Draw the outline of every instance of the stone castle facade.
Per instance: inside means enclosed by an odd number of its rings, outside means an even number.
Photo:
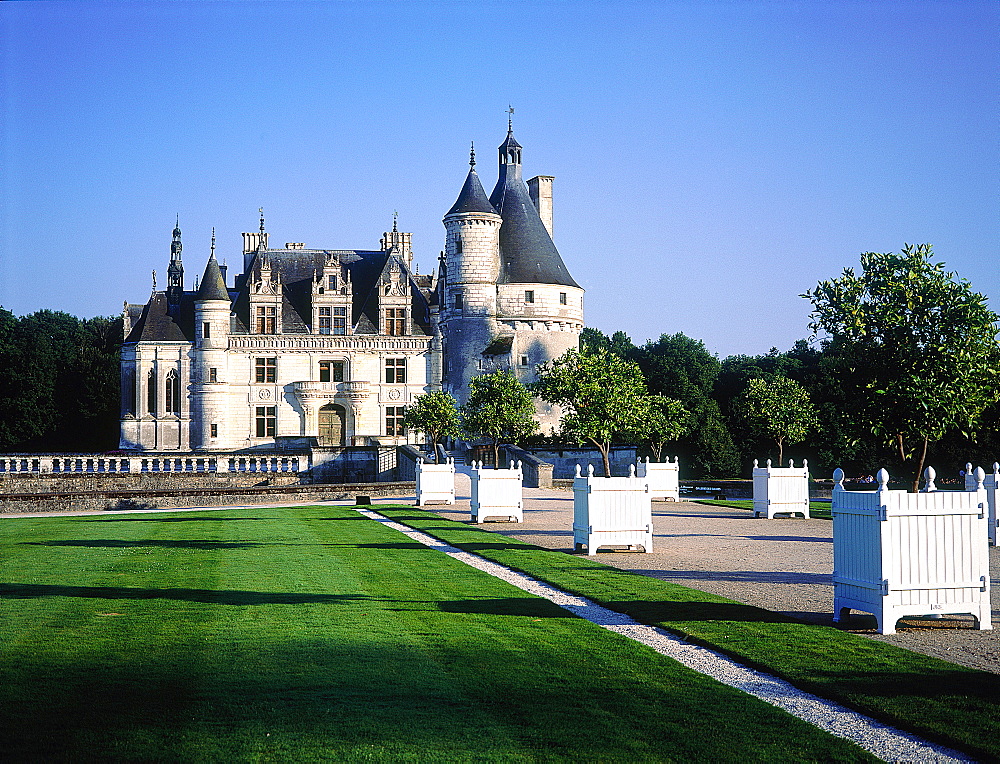
[[[148,451],[218,451],[296,449],[318,446],[396,444],[418,441],[401,423],[405,406],[423,393],[444,388],[464,402],[470,378],[500,368],[512,368],[525,383],[533,380],[535,366],[577,346],[583,325],[583,290],[570,276],[552,240],[552,178],[545,175],[522,181],[521,148],[510,129],[499,150],[499,178],[488,198],[476,173],[474,156],[459,198],[444,217],[447,240],[435,275],[413,273],[411,235],[396,229],[383,234],[378,250],[315,249],[293,242],[270,249],[262,214],[258,232],[243,234],[243,270],[230,282],[215,256],[215,242],[197,289],[185,290],[180,226],[174,228],[165,291],[154,290],[146,304],[126,304],[123,315],[121,448]],[[559,413],[538,402],[537,414],[544,431],[557,426]]]

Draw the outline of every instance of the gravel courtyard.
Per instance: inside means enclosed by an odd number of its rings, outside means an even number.
[[[793,518],[768,520],[752,518],[750,511],[683,502],[653,502],[654,552],[648,553],[602,550],[595,558],[603,563],[727,597],[740,602],[780,612],[811,623],[833,625],[833,560],[832,523],[828,520]],[[896,635],[876,635],[874,617],[854,611],[840,628],[963,665],[1000,674],[1000,550],[991,546],[991,589],[994,631],[977,631],[971,617],[946,617],[936,620],[910,618],[899,621]],[[525,489],[524,523],[488,522],[481,527],[553,550],[573,552],[572,525],[572,490]],[[470,485],[467,467],[457,466],[455,506],[431,505],[426,508],[448,518],[469,522]]]

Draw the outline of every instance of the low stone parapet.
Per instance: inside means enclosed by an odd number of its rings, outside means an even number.
[[[384,483],[318,484],[283,486],[261,486],[247,487],[163,490],[87,491],[67,491],[55,493],[16,493],[0,494],[0,513],[23,513],[174,508],[196,506],[253,505],[290,502],[307,503],[315,501],[352,500],[359,494],[382,497],[412,495],[415,490],[415,483],[407,481]]]

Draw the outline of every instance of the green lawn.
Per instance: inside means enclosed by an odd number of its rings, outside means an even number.
[[[660,627],[738,658],[742,662],[783,677],[800,688],[837,701],[919,735],[968,752],[986,761],[1000,761],[1000,678],[996,674],[970,669],[833,628],[806,624],[784,616],[679,585],[607,566],[583,556],[550,551],[411,507],[391,509],[380,505],[377,511],[445,541],[632,616],[635,620]]]
[[[0,754],[4,760],[253,761],[870,761],[864,752],[755,699],[700,676],[647,648],[611,633],[341,507],[118,515],[0,521]],[[409,509],[395,513],[458,533],[477,546],[515,547],[494,536]],[[518,546],[520,563],[532,557],[551,567],[555,554]],[[562,554],[569,565],[596,572],[602,567]]]
[[[741,509],[753,510],[753,500],[718,500],[692,499],[694,503]],[[827,519],[832,519],[831,508],[831,502],[810,502],[810,516],[814,518]]]

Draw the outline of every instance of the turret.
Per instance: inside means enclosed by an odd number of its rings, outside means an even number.
[[[180,303],[184,288],[184,273],[181,254],[182,252],[181,231],[179,227],[179,215],[173,231],[170,252],[170,260],[167,271],[167,293],[168,308],[171,313],[175,312]]]
[[[215,236],[213,228],[211,253],[194,302],[195,324],[195,345],[193,353],[191,395],[191,441],[193,449],[202,450],[227,447],[226,441],[235,435],[225,431],[226,409],[225,383],[227,379],[226,358],[230,328],[231,302],[221,270],[215,256]]]

